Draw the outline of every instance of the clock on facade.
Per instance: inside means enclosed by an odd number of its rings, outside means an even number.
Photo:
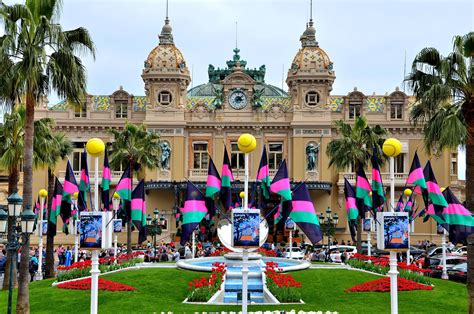
[[[234,109],[243,109],[247,104],[247,96],[244,92],[240,91],[234,91],[229,95],[228,99],[230,106]]]

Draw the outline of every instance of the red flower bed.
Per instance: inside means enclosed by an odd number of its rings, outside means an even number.
[[[373,264],[382,266],[387,267],[389,267],[389,258],[387,257],[381,257],[369,256],[361,254],[356,253],[352,258],[367,261],[371,261]],[[403,262],[397,262],[398,267],[402,269],[409,270],[414,272],[425,273],[430,273],[431,271],[432,270],[420,268],[413,264],[408,265],[407,263]]]
[[[125,285],[120,283],[100,278],[99,277],[99,282],[98,286],[99,290],[114,291],[132,291],[136,290],[134,287]],[[85,290],[91,290],[91,278],[82,279],[63,283],[58,284],[57,287],[62,289]]]
[[[58,270],[61,271],[65,271],[67,270],[79,268],[80,269],[84,268],[91,267],[92,261],[90,260],[86,260],[82,262],[76,262],[69,266],[58,266]],[[133,252],[129,254],[123,254],[119,255],[116,259],[119,264],[124,261],[128,261],[129,260],[137,257],[144,254],[141,252]],[[104,264],[109,265],[115,262],[115,258],[112,256],[113,257],[99,258],[99,265],[103,265]]]
[[[276,285],[278,288],[287,287],[293,287],[300,288],[302,287],[301,283],[293,279],[292,275],[290,274],[284,274],[278,273],[278,271],[282,271],[282,268],[278,268],[278,264],[274,262],[266,262],[266,267],[265,272],[268,278],[272,280]]]
[[[188,287],[190,291],[188,297],[188,301],[205,302],[209,300],[218,290],[220,290],[221,285],[224,280],[224,276],[226,272],[226,267],[225,263],[215,262],[213,265],[212,272],[209,278],[203,276],[198,279],[194,279],[188,283]]]
[[[359,284],[354,286],[349,289],[346,289],[345,292],[390,292],[390,277],[384,277],[384,278]],[[424,290],[432,290],[433,288],[432,286],[424,285],[413,281],[407,280],[403,278],[398,278],[398,291]]]
[[[261,247],[259,248],[258,248],[257,252],[262,255],[268,257],[275,257],[277,256],[276,252],[272,250],[268,250]]]
[[[214,252],[215,253],[210,254],[210,256],[222,256],[226,254],[231,252],[230,250],[224,247],[220,249],[216,249]]]

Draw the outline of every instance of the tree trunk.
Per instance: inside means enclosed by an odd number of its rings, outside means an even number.
[[[45,274],[45,278],[55,278],[54,267],[54,236],[50,236],[48,231],[46,247]],[[49,208],[48,214],[51,210],[52,200],[54,192],[54,177],[52,169],[48,167],[48,210]],[[49,215],[47,219],[49,222]]]
[[[10,195],[14,192],[18,192],[18,188],[19,174],[18,167],[12,167],[9,172],[8,185],[8,195]],[[3,290],[8,290],[10,274],[10,254],[8,250],[7,251],[6,262],[4,274],[3,286]],[[11,217],[8,217],[8,233],[7,238],[10,243],[15,223],[15,218]],[[13,278],[13,288],[17,288],[18,286],[16,263],[14,263],[13,268],[12,274]]]
[[[33,190],[33,148],[34,126],[34,119],[35,101],[33,93],[29,89],[26,96],[26,113],[24,147],[24,167],[23,190],[23,201],[24,209],[28,208],[32,209]],[[21,253],[19,283],[17,302],[17,313],[29,313],[29,283],[30,279],[29,270],[29,262],[30,258],[29,245],[29,236],[27,235],[23,237],[24,241],[21,248]]]
[[[470,99],[472,100],[464,105],[463,112],[468,129],[468,138],[466,144],[466,177],[465,184],[466,208],[472,212],[474,212],[474,99]],[[474,234],[471,234],[468,238],[468,272],[467,285],[469,297],[469,313],[474,313]],[[471,65],[474,69],[474,63],[471,59]]]
[[[127,212],[127,252],[128,254],[132,253],[132,226],[131,211],[129,216]],[[130,168],[131,184],[131,188],[133,192],[133,185],[134,169],[134,165],[133,161],[130,161]]]

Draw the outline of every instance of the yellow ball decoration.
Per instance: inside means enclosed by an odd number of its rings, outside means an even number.
[[[47,197],[48,195],[48,194],[47,190],[43,189],[42,188],[39,192],[39,196],[42,197]]]
[[[400,141],[394,138],[388,138],[383,144],[383,150],[384,154],[390,157],[395,157],[399,155],[401,153],[402,145]]]
[[[74,192],[73,194],[73,198],[76,199],[78,199],[79,193],[78,192]]]
[[[257,144],[256,141],[255,137],[253,135],[246,133],[240,136],[238,140],[238,146],[239,150],[245,153],[249,153],[255,149]]]
[[[86,149],[89,154],[94,157],[98,157],[99,156],[103,153],[105,149],[105,145],[103,141],[101,139],[97,138],[93,138],[89,139],[86,145]]]
[[[120,199],[120,195],[116,192],[113,194],[113,198],[116,199]]]
[[[245,196],[245,192],[243,191],[242,190],[239,194],[239,195],[242,200]]]
[[[408,197],[412,195],[412,190],[408,188],[404,190],[404,194],[407,198]]]
[[[373,194],[371,190],[369,193],[369,196],[372,196]]]
[[[442,192],[444,192],[446,189],[446,187],[441,187],[440,190]]]

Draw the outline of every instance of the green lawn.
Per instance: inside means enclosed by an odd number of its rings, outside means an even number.
[[[199,277],[204,274],[195,272],[174,269],[145,269],[133,271],[124,272],[103,276],[105,278],[133,286],[138,290],[134,292],[115,292],[99,291],[99,313],[127,313],[171,311],[176,313],[200,311],[239,310],[237,306],[213,306],[205,305],[201,306],[182,304],[187,292],[187,283],[194,278]],[[294,277],[303,283],[302,296],[306,304],[298,305],[252,306],[249,310],[258,310],[269,309],[280,310],[285,309],[335,311],[342,313],[390,313],[390,293],[345,293],[344,290],[354,285],[380,277],[360,272],[347,270],[333,270],[313,269],[293,273]],[[431,291],[412,291],[399,293],[399,313],[467,313],[467,292],[464,285],[435,279],[433,283],[437,286]],[[31,285],[30,291],[31,313],[72,313],[76,314],[89,312],[90,295],[88,291],[65,290],[51,287],[52,280],[47,280],[40,282],[36,282]],[[0,308],[6,309],[7,295],[6,291],[0,291]]]

